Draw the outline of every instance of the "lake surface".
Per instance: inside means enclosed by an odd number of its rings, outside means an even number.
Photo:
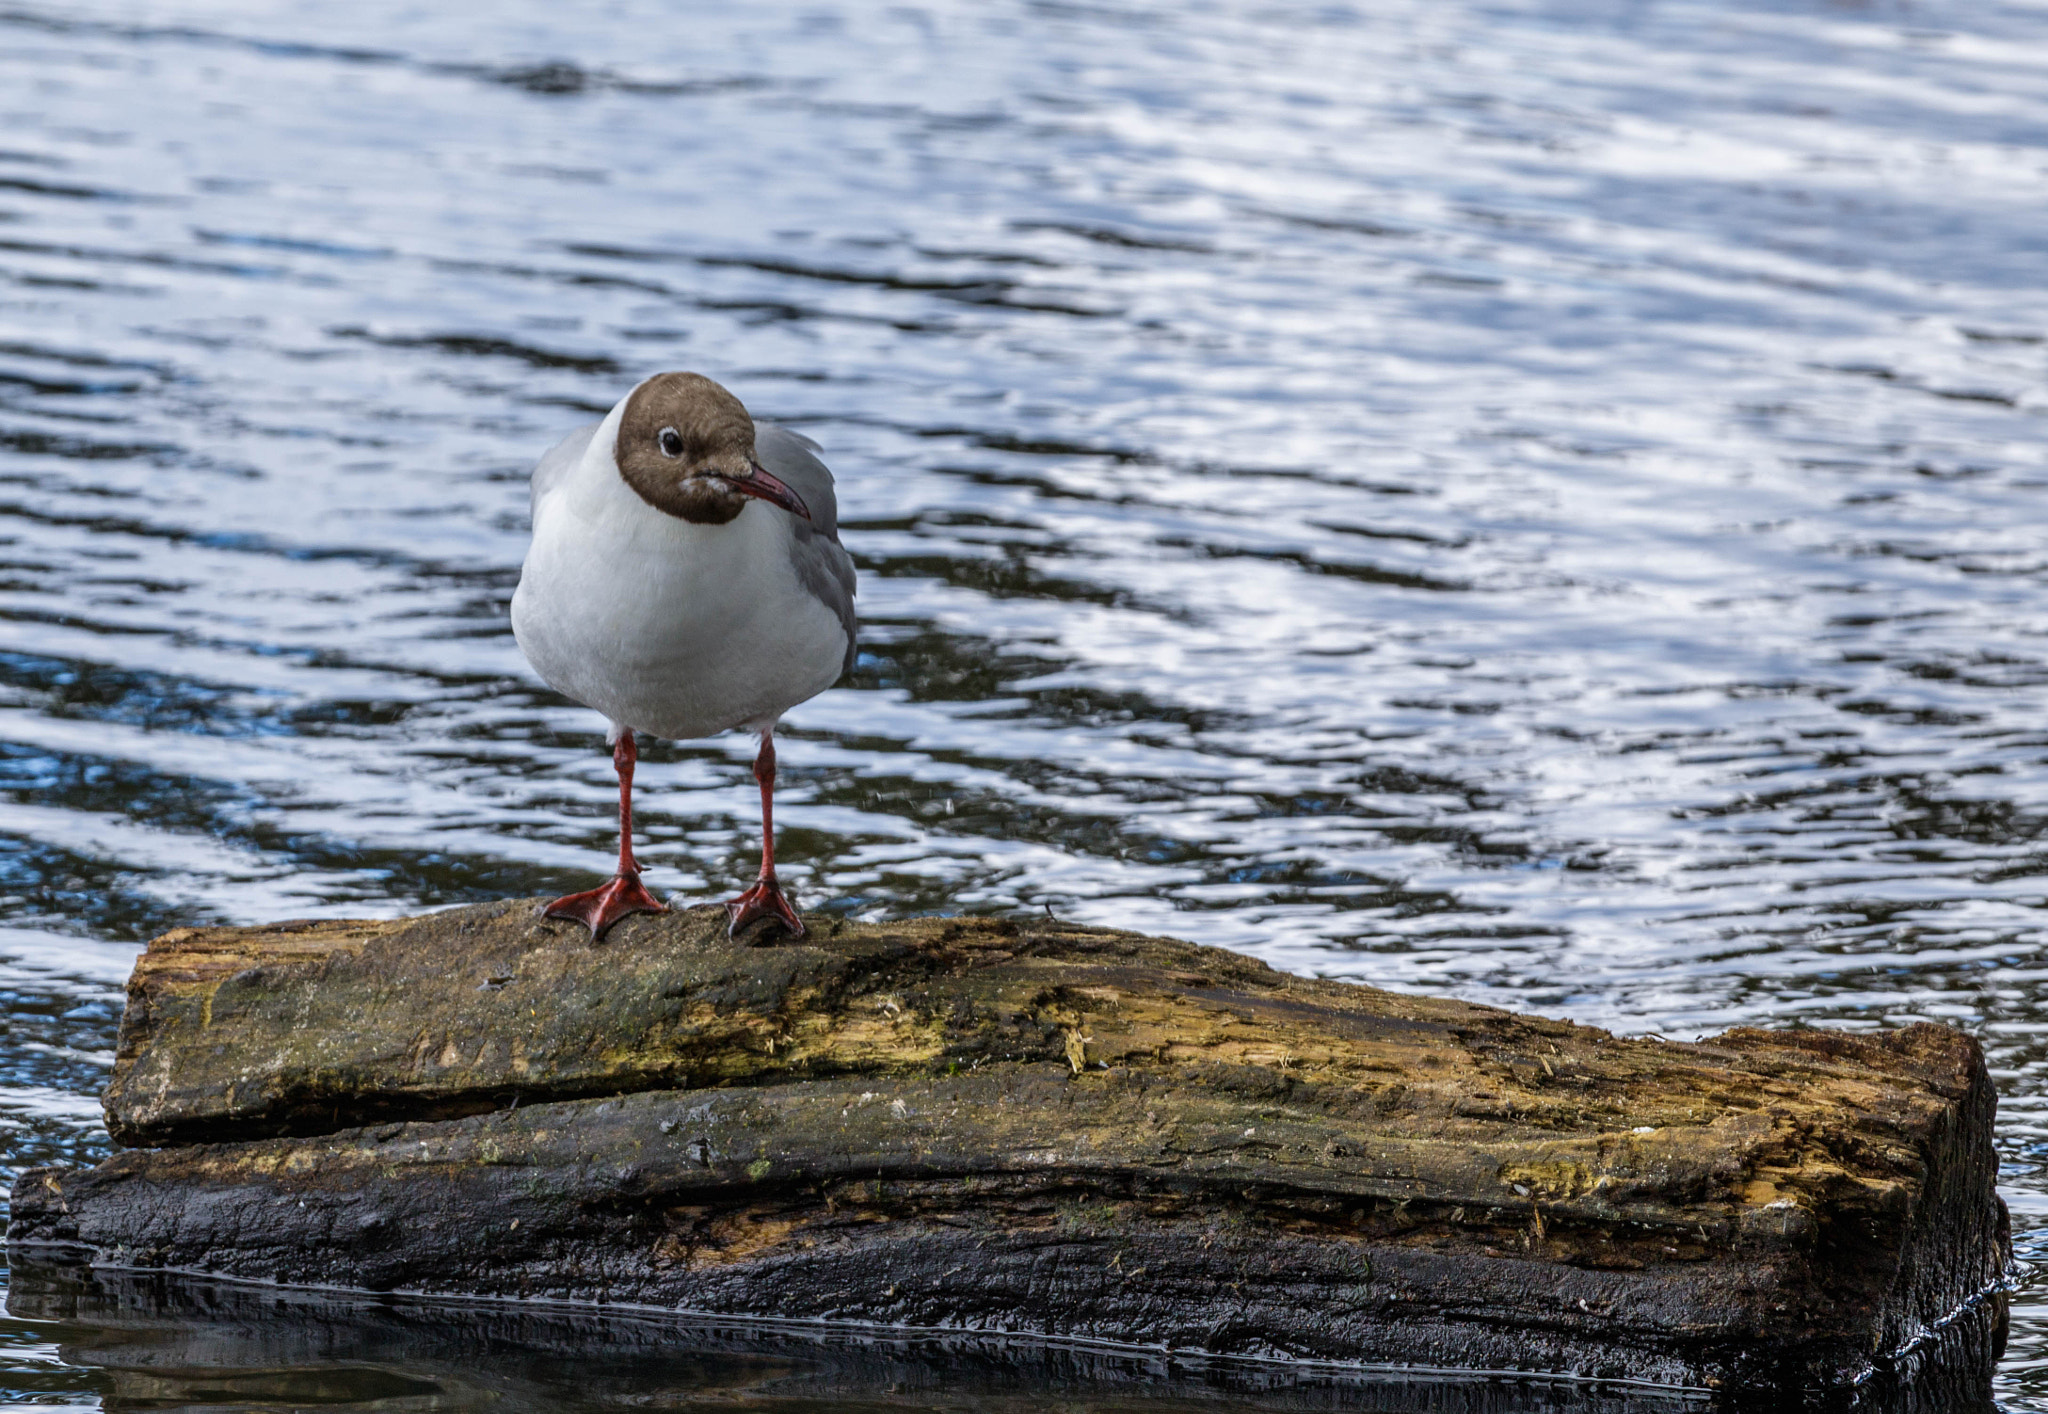
[[[696,368],[826,447],[861,580],[862,652],[848,679],[787,718],[778,809],[784,877],[804,907],[857,915],[1033,910],[1246,949],[1281,967],[1686,1037],[1743,1025],[1960,1025],[1990,1049],[2023,1282],[2000,1396],[2010,1410],[2048,1410],[2048,996],[2048,8],[1810,1],[1386,0],[1381,4],[769,3],[720,6],[29,0],[0,10],[0,1137],[6,1170],[104,1153],[97,1103],[133,952],[175,923],[367,915],[588,886],[610,869],[613,785],[599,718],[540,687],[508,631],[534,457],[654,370]],[[749,740],[645,744],[638,797],[650,886],[710,898],[743,885],[757,858]],[[1,1326],[0,1398],[99,1407],[114,1378],[24,1321]]]

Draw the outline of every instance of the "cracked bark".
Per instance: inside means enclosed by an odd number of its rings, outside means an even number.
[[[1693,1045],[1638,1039],[1477,1006],[1288,976],[1245,957],[1164,939],[1042,922],[947,920],[814,927],[802,946],[738,947],[713,908],[626,920],[599,947],[522,903],[473,906],[402,921],[174,931],[138,962],[106,1104],[110,1131],[127,1149],[92,1170],[33,1170],[16,1183],[12,1241],[77,1248],[100,1264],[373,1289],[623,1302],[675,1309],[1020,1332],[1234,1353],[1538,1370],[1728,1386],[1851,1381],[1965,1307],[1994,1343],[2008,1243],[1990,1143],[1993,1094],[1974,1041],[1929,1024],[1874,1034],[1735,1031]]]

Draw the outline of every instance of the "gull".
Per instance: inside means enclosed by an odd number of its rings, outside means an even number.
[[[753,770],[761,794],[762,856],[757,882],[727,904],[731,936],[766,917],[800,938],[806,928],[775,877],[773,843],[774,729],[784,712],[832,686],[853,662],[855,568],[838,538],[833,478],[813,441],[789,429],[753,420],[737,397],[700,373],[666,372],[640,382],[599,422],[576,429],[541,457],[532,474],[532,538],[510,610],[516,640],[535,672],[559,693],[604,715],[619,785],[620,838],[617,873],[599,888],[558,898],[543,913],[587,925],[594,944],[622,916],[667,910],[642,886],[632,846],[632,784],[639,734],[689,740],[743,727],[761,739]]]

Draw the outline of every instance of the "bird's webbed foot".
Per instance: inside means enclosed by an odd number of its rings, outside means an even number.
[[[806,932],[805,926],[775,877],[771,874],[762,877],[753,885],[726,905],[729,916],[729,936],[736,938],[751,924],[763,918],[776,920],[793,938],[801,938]],[[774,929],[767,929],[760,941],[765,941]]]
[[[637,873],[615,875],[599,888],[562,897],[549,904],[542,912],[545,917],[580,922],[590,929],[593,944],[599,942],[608,928],[624,917],[640,912],[661,913],[668,909],[643,886]]]

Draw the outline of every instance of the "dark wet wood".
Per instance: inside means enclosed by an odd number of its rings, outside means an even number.
[[[179,931],[157,941],[137,966],[108,1105],[110,1129],[133,1148],[92,1170],[36,1170],[16,1186],[14,1239],[80,1245],[104,1262],[292,1282],[639,1303],[710,1311],[987,1328],[1232,1352],[1556,1370],[1683,1382],[1848,1379],[1996,1287],[2008,1251],[1989,1147],[1993,1095],[1974,1041],[1934,1025],[1873,1034],[1735,1031],[1695,1045],[1636,1039],[1472,1005],[1286,976],[1248,958],[1170,940],[1036,922],[945,920],[813,927],[803,944],[755,948],[728,942],[719,909],[626,920],[593,948],[582,930],[538,920],[529,902],[475,907],[389,923]]]

